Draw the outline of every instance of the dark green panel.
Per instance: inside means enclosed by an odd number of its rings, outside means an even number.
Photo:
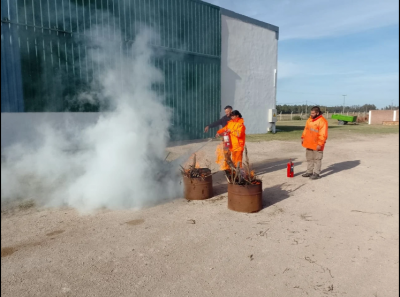
[[[173,110],[171,132],[174,139],[190,139],[214,136],[215,129],[207,134],[202,133],[204,126],[218,119],[220,111],[220,13],[219,8],[204,2],[192,0],[20,0],[12,1],[2,0],[2,24],[6,22],[17,32],[20,50],[24,111],[29,112],[52,111],[98,111],[101,107],[97,104],[80,105],[74,98],[81,92],[90,90],[94,75],[101,73],[101,66],[88,59],[88,46],[81,41],[81,34],[88,32],[115,43],[118,32],[122,34],[123,44],[111,59],[119,59],[132,43],[140,30],[146,27],[152,28],[155,33],[150,42],[158,53],[152,63],[165,74],[165,81],[151,86],[159,95],[165,97],[165,104]],[[111,36],[107,35],[105,27],[109,27]]]
[[[181,139],[209,137],[216,134],[214,129],[205,135],[202,131],[206,125],[216,120],[219,116],[220,106],[220,99],[214,95],[219,94],[219,78],[218,73],[220,65],[219,59],[212,59],[190,55],[181,55],[169,53],[162,59],[163,67],[161,67],[165,74],[165,88],[166,105],[173,108],[172,128],[171,132],[174,139]]]

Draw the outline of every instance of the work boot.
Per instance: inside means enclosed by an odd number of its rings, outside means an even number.
[[[310,173],[306,172],[307,173],[302,174],[302,177],[310,177],[314,174]]]
[[[319,174],[314,174],[310,176],[310,179],[314,180],[319,179],[321,178]]]

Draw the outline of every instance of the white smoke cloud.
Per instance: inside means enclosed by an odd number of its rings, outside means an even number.
[[[113,41],[88,32],[86,41],[91,49],[88,54],[93,61],[102,65],[101,70],[96,72],[92,89],[76,97],[87,102],[95,102],[95,98],[110,105],[113,111],[100,113],[98,121],[81,129],[73,125],[65,126],[63,130],[47,125],[40,127],[39,146],[32,147],[28,144],[18,144],[4,150],[5,159],[2,163],[1,191],[2,201],[17,199],[34,199],[39,205],[50,206],[70,206],[85,212],[104,207],[112,209],[125,208],[140,208],[181,196],[182,192],[177,168],[163,161],[168,140],[171,112],[163,105],[164,97],[151,89],[154,84],[162,84],[164,80],[162,72],[149,62],[154,53],[148,43],[156,35],[147,28],[138,34],[133,44],[127,53],[120,55],[122,39],[116,36]],[[108,28],[101,28],[102,32],[106,32]]]

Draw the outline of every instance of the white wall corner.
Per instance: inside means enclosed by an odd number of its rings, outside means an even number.
[[[369,110],[369,115],[368,124],[371,124],[371,116],[372,112],[370,111]]]
[[[394,109],[393,116],[393,121],[396,121],[396,117],[398,117],[396,115],[397,111],[395,110]]]

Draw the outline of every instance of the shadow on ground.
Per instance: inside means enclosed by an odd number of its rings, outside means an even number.
[[[258,176],[259,175],[260,175],[273,172],[275,171],[282,170],[287,168],[287,163],[290,161],[287,159],[271,159],[263,161],[254,163],[252,167],[252,168]],[[296,170],[297,166],[302,164],[302,162],[293,162],[297,159],[293,157],[292,161]],[[285,173],[285,178],[286,176],[286,171]]]
[[[267,160],[256,162],[251,165],[251,169],[255,171],[258,176],[287,168],[288,159],[267,159]],[[214,194],[215,196],[227,193],[227,180],[224,171],[219,171],[213,175],[213,184],[215,185],[213,188]],[[295,167],[303,162],[294,162]],[[296,159],[292,159],[293,162]],[[285,175],[286,177],[286,172]]]
[[[321,171],[321,177],[324,177],[334,174],[357,167],[361,163],[360,160],[355,160],[353,161],[346,161],[330,165],[326,168]]]
[[[280,132],[288,132],[299,131],[303,131],[304,129],[305,124],[302,126],[281,126],[277,125],[276,128]],[[339,128],[342,126],[331,126],[330,124],[329,129],[334,128]]]
[[[282,183],[282,184],[277,185],[267,188],[264,189],[262,195],[263,209],[275,204],[288,198],[292,196],[291,194],[299,189],[305,185],[306,184],[303,184],[292,190],[288,190],[284,189],[286,183]]]
[[[269,159],[262,161],[256,162],[252,164],[251,169],[255,171],[256,175],[260,176],[264,174],[286,169],[288,161],[287,159]],[[213,175],[213,182],[214,186],[213,188],[214,196],[216,196],[227,193],[227,180],[224,171],[219,171]],[[272,187],[273,188],[268,188],[274,192],[279,188],[283,184]],[[295,173],[298,165],[302,164],[302,162],[293,162],[295,169]],[[286,178],[286,170],[283,177]],[[300,173],[293,175],[296,176],[302,173]],[[296,160],[295,157],[292,161]]]
[[[226,176],[224,171],[218,171],[217,173],[213,175],[213,192],[214,196],[216,196],[227,193],[227,181]]]

